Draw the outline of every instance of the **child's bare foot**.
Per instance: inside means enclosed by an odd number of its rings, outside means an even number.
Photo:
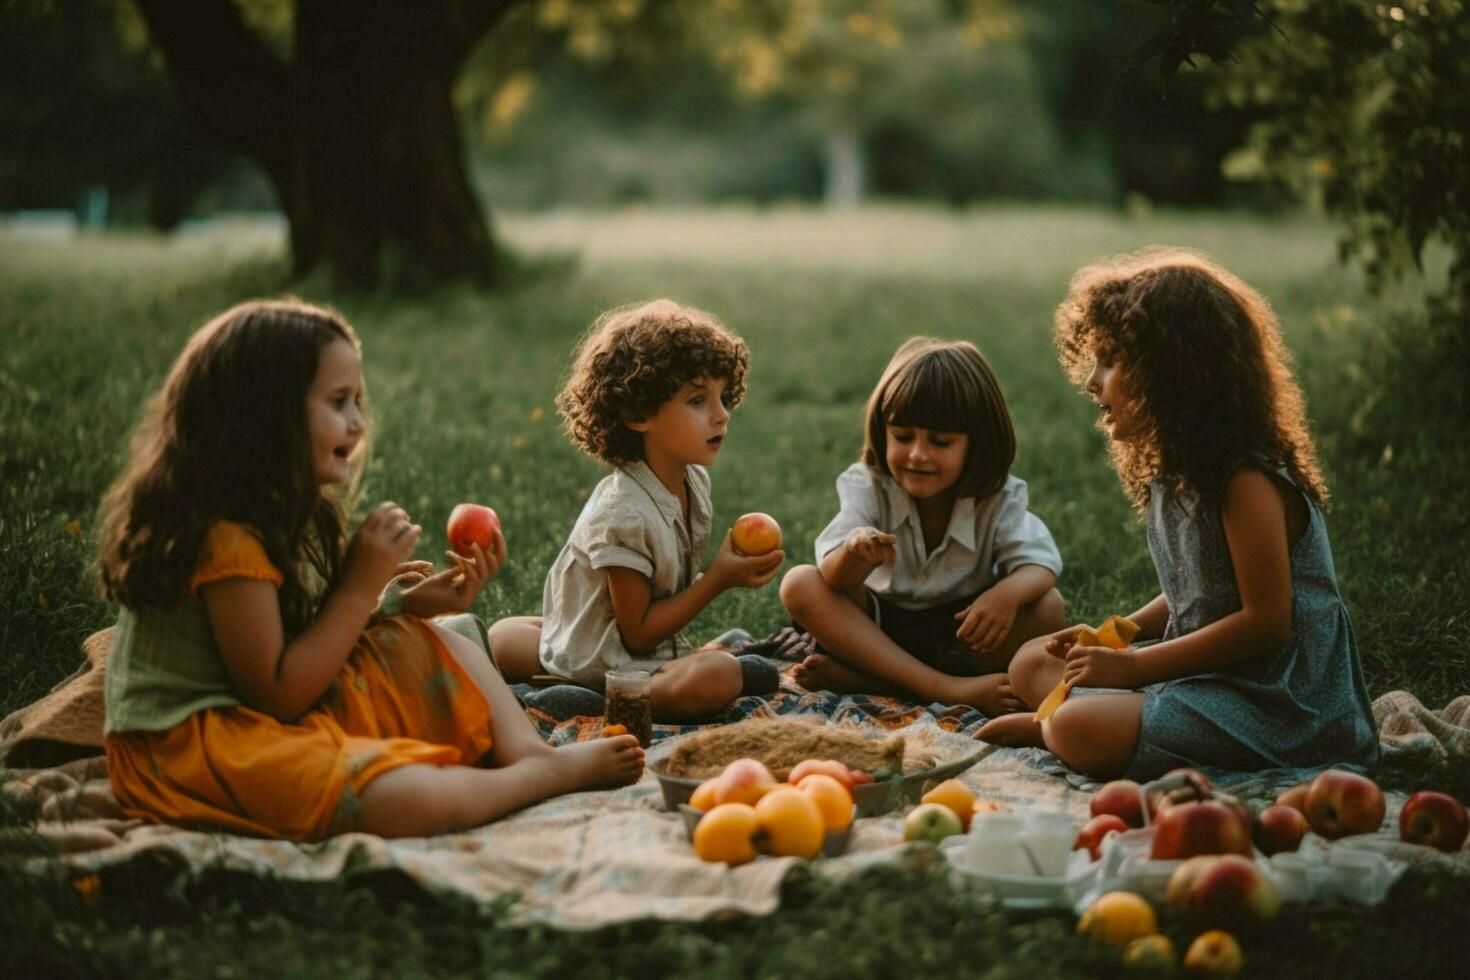
[[[978,709],[990,719],[1024,710],[1028,707],[1013,690],[1008,674],[1002,672],[969,677],[955,677],[950,687],[950,694],[945,700],[953,703],[970,705]]]
[[[634,783],[640,778],[644,767],[644,751],[634,735],[622,735],[583,742],[572,743],[557,747],[550,754],[551,761],[568,780],[567,791],[598,787],[616,787]]]
[[[974,734],[975,739],[998,745],[1016,747],[1045,747],[1041,725],[1036,719],[1034,711],[1009,714],[990,720]]]
[[[888,694],[890,686],[869,675],[846,664],[828,654],[812,652],[793,669],[792,676],[799,685],[809,691],[825,691],[841,694],[855,693],[878,694]]]

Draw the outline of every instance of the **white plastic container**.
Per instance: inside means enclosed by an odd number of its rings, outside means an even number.
[[[992,874],[1023,876],[1036,874],[1036,870],[1025,848],[1025,822],[1019,814],[1008,812],[985,812],[974,815],[968,836],[965,857],[970,868]]]
[[[1062,810],[1034,810],[1026,814],[1024,836],[1044,875],[1056,877],[1065,873],[1069,856],[1076,838],[1077,830],[1073,820]]]

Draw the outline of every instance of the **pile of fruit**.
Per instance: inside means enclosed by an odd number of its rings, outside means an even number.
[[[1074,849],[1086,849],[1096,861],[1106,836],[1152,824],[1151,860],[1180,860],[1170,875],[1165,900],[1169,909],[1205,930],[1192,943],[1182,961],[1186,969],[1218,976],[1236,973],[1243,962],[1239,942],[1225,929],[1247,923],[1268,921],[1277,915],[1281,902],[1271,879],[1254,859],[1255,847],[1267,855],[1298,850],[1308,829],[1329,840],[1379,831],[1387,810],[1383,792],[1370,778],[1342,770],[1329,770],[1280,794],[1273,804],[1254,814],[1239,799],[1216,790],[1202,773],[1181,768],[1146,786],[1127,780],[1114,781],[1097,790],[1090,803],[1091,818],[1078,834]],[[1143,896],[1116,890],[1100,896],[1079,919],[1078,932],[1118,947],[1129,967],[1166,971],[1177,965],[1172,943],[1159,933],[1155,910]],[[1453,852],[1463,846],[1470,831],[1466,808],[1447,794],[1423,791],[1413,794],[1399,816],[1400,839]]]
[[[847,831],[854,818],[853,786],[873,780],[869,774],[852,770],[836,760],[806,760],[793,767],[785,784],[778,783],[762,761],[746,758],[730,762],[720,774],[698,785],[688,804],[702,813],[693,835],[694,852],[703,860],[738,865],[751,861],[761,852],[775,856],[815,857],[823,848],[827,833]]]

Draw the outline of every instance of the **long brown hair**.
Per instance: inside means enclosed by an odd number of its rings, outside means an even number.
[[[271,563],[285,576],[280,595],[283,622],[290,636],[307,626],[323,591],[304,580],[309,565],[329,587],[340,575],[346,544],[344,504],[335,492],[317,485],[305,405],[323,347],[339,339],[361,348],[354,330],[336,311],[291,300],[245,302],[217,316],[191,337],[134,431],[129,464],[103,500],[99,577],[104,597],[132,607],[169,606],[184,596],[210,526],[221,519],[246,524],[260,540]],[[355,461],[349,495],[354,488],[365,458],[365,439]]]
[[[1016,456],[1016,442],[1012,421],[997,378],[976,345],[965,341],[942,341],[925,337],[913,337],[902,344],[885,369],[867,404],[862,461],[873,471],[891,477],[886,459],[887,426],[916,426],[943,432],[965,432],[968,437],[967,458],[955,486],[957,497],[987,497],[1003,488]]]
[[[1097,359],[1116,366],[1136,401],[1138,431],[1130,440],[1110,442],[1115,467],[1135,507],[1144,507],[1151,481],[1162,479],[1200,499],[1217,503],[1232,472],[1252,455],[1289,468],[1318,505],[1325,505],[1328,495],[1307,424],[1303,397],[1290,369],[1291,357],[1281,338],[1278,322],[1267,301],[1255,290],[1201,254],[1181,249],[1152,249],[1086,266],[1073,277],[1068,294],[1055,313],[1056,341],[1063,365],[1074,382],[1082,384]]]

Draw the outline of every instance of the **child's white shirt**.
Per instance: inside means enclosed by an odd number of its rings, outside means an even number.
[[[902,608],[925,609],[979,593],[1023,565],[1035,564],[1060,575],[1063,562],[1047,525],[1030,512],[1026,483],[1010,475],[1000,490],[984,499],[967,497],[956,500],[945,536],[931,554],[926,550],[916,500],[891,477],[875,473],[860,461],[847,468],[835,481],[841,510],[816,539],[815,552],[818,563],[858,527],[872,527],[895,536],[896,562],[877,566],[865,581],[866,587]]]
[[[691,585],[700,571],[709,542],[712,518],[709,474],[702,466],[692,465],[685,471],[690,513],[687,523],[679,501],[643,461],[619,468],[598,483],[547,576],[543,591],[543,621],[539,652],[540,663],[550,672],[601,689],[606,670],[650,660],[663,661],[688,653],[692,646],[679,634],[663,642],[650,657],[636,658],[623,644],[611,603],[608,568],[627,567],[649,578],[653,602],[668,597]]]

